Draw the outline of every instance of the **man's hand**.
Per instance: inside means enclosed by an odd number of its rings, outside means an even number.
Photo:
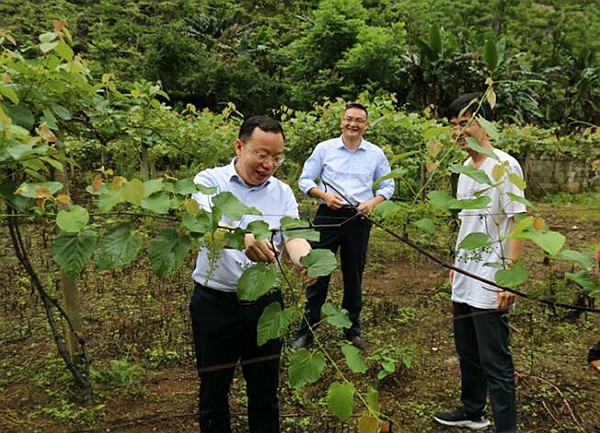
[[[376,196],[370,199],[360,203],[357,207],[357,210],[362,213],[366,214],[370,214],[375,206],[386,199],[383,196],[377,195]]]
[[[504,310],[509,309],[516,300],[516,296],[514,293],[507,291],[501,291],[497,293],[497,306],[499,310]]]
[[[299,272],[299,273],[303,278],[304,282],[306,286],[310,286],[316,283],[317,279],[318,278],[314,277],[308,275],[308,270],[305,266],[300,268],[296,268]]]
[[[343,198],[338,195],[339,194],[329,193],[325,193],[323,199],[328,208],[332,209],[333,210],[337,210],[341,208],[344,203]]]
[[[245,234],[245,244],[244,253],[249,259],[255,262],[276,263],[275,254],[279,254],[279,250],[273,247],[272,243],[267,240],[256,240],[252,234]]]

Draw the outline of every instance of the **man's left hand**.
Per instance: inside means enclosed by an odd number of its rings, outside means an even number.
[[[499,310],[505,310],[511,307],[514,303],[516,299],[516,295],[514,293],[507,291],[502,291],[497,293],[497,306]]]

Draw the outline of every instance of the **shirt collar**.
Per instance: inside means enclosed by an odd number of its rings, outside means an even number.
[[[341,134],[338,139],[338,146],[341,150],[343,148],[349,151],[347,147],[344,144],[343,139]],[[357,147],[354,151],[361,150],[366,150],[363,144],[365,142],[364,138],[361,138],[361,141]]]
[[[235,168],[235,164],[239,158],[237,156],[232,159],[230,164],[226,166],[227,168],[227,175],[229,179],[249,189],[256,189],[265,187],[269,185],[271,181],[272,176],[267,179],[266,181],[259,185],[252,186],[248,186],[241,177],[240,177]]]

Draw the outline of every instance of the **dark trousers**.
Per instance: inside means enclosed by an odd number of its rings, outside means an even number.
[[[320,233],[320,241],[312,244],[313,248],[330,249],[335,255],[339,248],[344,289],[342,307],[348,311],[352,326],[350,330],[346,332],[346,337],[360,336],[361,332],[359,318],[362,307],[362,276],[365,264],[371,224],[367,219],[357,217],[346,222],[340,227],[324,227],[317,229]],[[316,283],[306,289],[306,296],[305,317],[300,326],[300,334],[308,333],[308,324],[313,325],[319,322],[321,318],[321,308],[326,301],[330,276],[319,277]],[[357,214],[353,208],[343,208],[337,211],[329,209],[326,205],[320,205],[314,220],[315,226],[338,224]]]
[[[280,340],[271,340],[257,348],[257,328],[258,320],[266,306],[273,302],[277,302],[283,305],[282,297],[279,291],[264,296],[254,303],[245,303],[238,301],[236,294],[218,291],[196,284],[190,305],[193,339],[200,382],[199,399],[199,410],[200,432],[205,433],[231,433],[228,396],[236,366],[239,361],[247,385],[249,433],[279,433],[279,410],[278,397],[279,361],[282,344]]]
[[[512,355],[509,348],[509,332],[508,319],[505,313],[492,310],[485,310],[472,307],[466,304],[453,302],[455,342],[460,361],[461,377],[461,398],[464,409],[470,413],[478,413],[484,410],[488,393],[490,398],[497,433],[515,433],[517,420],[514,369]]]

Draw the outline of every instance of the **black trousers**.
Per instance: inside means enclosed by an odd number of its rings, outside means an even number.
[[[456,348],[460,359],[461,379],[461,397],[463,408],[470,413],[480,413],[485,409],[488,392],[489,395],[497,433],[515,433],[517,422],[515,384],[513,359],[509,347],[509,330],[508,319],[505,313],[493,310],[478,309],[463,303],[453,302],[454,326],[454,333]]]
[[[264,296],[257,301],[250,303],[238,301],[236,293],[227,293],[211,289],[196,283],[190,304],[193,339],[200,382],[199,397],[199,412],[200,432],[205,433],[231,433],[228,396],[237,363],[239,362],[246,382],[248,402],[248,432],[253,433],[279,433],[279,408],[278,399],[279,361],[282,345],[280,340],[271,340],[262,346],[257,346],[257,327],[258,321],[265,307],[274,302],[283,303],[281,292],[277,291]]]
[[[340,227],[324,227],[317,229],[320,233],[320,241],[312,243],[313,248],[328,249],[334,253],[340,250],[340,258],[344,289],[343,294],[342,307],[348,311],[352,326],[345,334],[349,338],[361,335],[360,322],[359,318],[362,307],[362,277],[365,264],[371,226],[370,220],[359,217],[347,220],[357,214],[354,208],[343,208],[339,210],[332,210],[324,205],[319,205],[314,221],[315,226],[337,224],[347,221]],[[300,326],[300,334],[308,333],[308,324],[312,326],[321,320],[321,308],[326,300],[331,276],[319,277],[316,283],[306,289],[305,317]]]

